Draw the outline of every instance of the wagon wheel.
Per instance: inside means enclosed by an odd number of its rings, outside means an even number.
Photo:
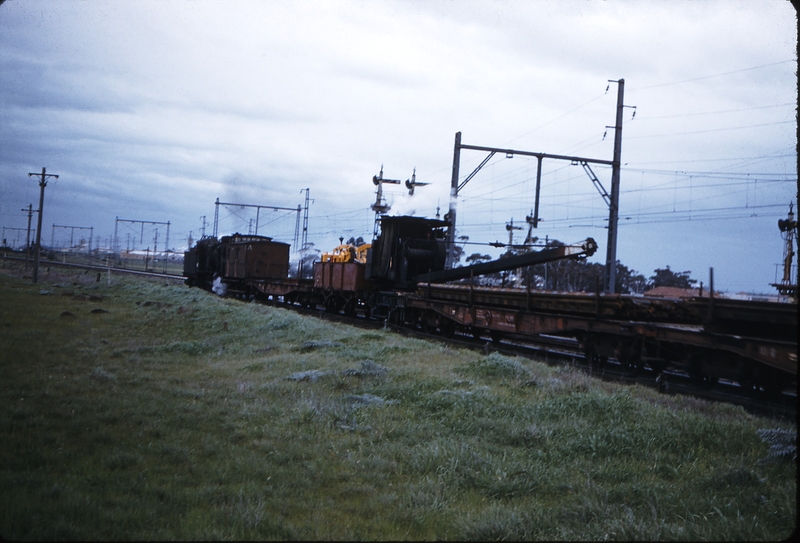
[[[455,324],[452,320],[448,319],[441,319],[439,323],[439,328],[443,336],[448,338],[452,338],[455,332]]]
[[[625,357],[618,360],[623,368],[626,375],[632,376],[636,376],[640,373],[642,369],[642,365],[641,360],[635,357]]]
[[[607,357],[603,357],[599,356],[593,348],[589,347],[584,349],[584,358],[586,363],[590,368],[591,370],[596,371],[600,370],[604,366],[607,361]]]
[[[423,316],[420,320],[420,324],[422,329],[424,333],[429,334],[434,334],[437,328],[435,322],[433,322],[427,317]]]
[[[388,323],[394,325],[403,325],[405,320],[404,312],[403,308],[396,307],[391,309],[390,308],[387,318]]]
[[[691,375],[692,381],[698,386],[704,389],[708,390],[713,388],[716,384],[718,380],[716,377],[706,374],[697,374],[695,375]]]
[[[357,300],[354,298],[349,299],[344,305],[344,312],[346,316],[353,319],[356,315]]]
[[[326,297],[323,303],[325,310],[329,313],[333,314],[338,313],[338,307],[337,302],[335,296],[331,295],[331,296]]]
[[[471,329],[471,333],[474,339],[478,340],[482,337],[484,330],[480,328],[474,327]]]
[[[694,385],[707,390],[713,388],[717,382],[718,378],[705,372],[703,359],[699,358],[690,359],[690,364],[688,370],[689,376]]]

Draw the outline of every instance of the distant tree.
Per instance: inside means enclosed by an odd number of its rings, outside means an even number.
[[[615,292],[628,294],[631,293],[641,293],[645,290],[646,284],[645,277],[634,270],[629,269],[618,261],[617,260],[616,265]]]
[[[465,259],[467,264],[475,264],[491,260],[491,256],[487,254],[482,256],[480,253],[473,253]]]
[[[463,248],[458,246],[459,245],[454,245],[453,248],[453,266],[455,267],[460,261],[464,253],[464,252]]]
[[[669,287],[675,287],[687,289],[692,288],[698,281],[690,278],[691,271],[673,272],[668,265],[663,269],[658,269],[654,270],[655,274],[649,278],[647,285],[648,289],[656,288],[660,286]]]
[[[618,292],[624,292],[642,294],[646,289],[647,283],[646,279],[643,275],[638,273],[632,270],[630,275],[627,279],[626,283],[623,283],[623,289]]]
[[[455,244],[453,246],[453,259],[452,263],[453,267],[457,266],[465,252],[463,247]],[[469,240],[469,236],[459,236],[458,240],[465,244]]]
[[[347,242],[348,245],[352,245],[357,247],[364,244],[365,242],[363,238],[364,237],[359,236],[358,238],[350,237]]]

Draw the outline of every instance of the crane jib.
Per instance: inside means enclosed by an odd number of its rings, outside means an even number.
[[[429,282],[436,283],[451,281],[470,277],[511,270],[566,258],[582,256],[591,256],[597,249],[597,243],[591,238],[587,238],[584,242],[578,245],[566,245],[499,259],[494,261],[418,275],[414,278],[416,282],[421,283]]]

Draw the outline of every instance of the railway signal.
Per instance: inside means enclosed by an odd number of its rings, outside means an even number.
[[[790,207],[787,219],[782,219],[778,221],[778,227],[784,238],[783,263],[783,274],[781,282],[772,284],[780,294],[797,297],[798,289],[798,281],[792,282],[791,272],[793,259],[795,255],[794,246],[798,228],[798,222],[794,219],[793,204],[790,203]]]
[[[415,174],[415,167],[410,180],[407,179],[405,183],[406,188],[409,190],[409,195],[413,197],[414,191],[416,186],[424,186],[430,184],[426,182],[417,182]]]

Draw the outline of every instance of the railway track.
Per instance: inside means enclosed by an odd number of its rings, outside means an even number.
[[[69,263],[53,261],[41,261],[39,267],[56,267],[88,270],[95,271],[99,273],[107,273],[135,275],[146,277],[159,278],[183,282],[185,281],[185,277],[180,275],[130,269],[86,264]],[[26,258],[5,256],[4,260],[11,260],[21,262],[25,262]]]

